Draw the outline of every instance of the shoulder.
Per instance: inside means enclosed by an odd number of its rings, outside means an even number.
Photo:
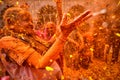
[[[17,39],[11,36],[5,36],[1,38],[0,41],[3,40],[17,40]]]
[[[0,48],[4,48],[11,49],[15,48],[17,46],[22,46],[20,47],[25,46],[26,46],[20,39],[10,36],[5,36],[1,38],[0,41],[0,45],[3,45],[1,46],[0,47]]]

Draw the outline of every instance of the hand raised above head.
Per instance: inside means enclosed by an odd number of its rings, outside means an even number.
[[[80,24],[91,17],[92,15],[93,14],[89,14],[92,12],[88,10],[86,11],[77,17],[72,21],[68,23],[68,22],[66,14],[64,14],[62,20],[60,24],[61,32],[63,34],[65,35],[63,36],[68,36],[70,32],[76,28],[76,26]]]

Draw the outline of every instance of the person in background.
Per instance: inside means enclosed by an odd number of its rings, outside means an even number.
[[[52,44],[56,39],[57,35],[56,37],[56,24],[53,22],[46,22],[48,23],[44,24],[44,28],[41,32],[41,30],[35,30],[35,32],[42,40],[46,42],[46,44],[50,45],[48,46],[52,45]]]

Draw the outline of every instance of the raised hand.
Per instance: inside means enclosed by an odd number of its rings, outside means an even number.
[[[88,10],[86,11],[77,17],[72,21],[68,23],[67,17],[66,14],[64,14],[60,25],[61,31],[63,35],[64,33],[64,36],[68,36],[70,32],[76,28],[76,26],[80,24],[84,21],[88,19],[93,15],[89,13],[91,13],[92,12]]]

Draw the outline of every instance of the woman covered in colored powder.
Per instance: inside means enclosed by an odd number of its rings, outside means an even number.
[[[78,23],[82,23],[82,22],[90,17],[91,17],[90,11],[87,11],[83,13],[83,14],[79,16],[71,22],[69,24],[67,21],[66,15],[64,15],[60,25],[59,24],[60,33],[58,37],[56,39],[51,47],[49,48],[41,42],[41,40],[36,34],[33,29],[34,27],[32,18],[29,12],[24,9],[17,7],[14,7],[7,9],[4,15],[4,19],[5,25],[2,31],[3,31],[3,34],[0,39],[0,50],[1,64],[3,64],[2,66],[5,70],[4,72],[10,76],[11,79],[18,80],[57,80],[61,79],[62,74],[60,69],[57,63],[56,62],[57,57],[58,59],[59,54],[62,50],[68,36]]]

